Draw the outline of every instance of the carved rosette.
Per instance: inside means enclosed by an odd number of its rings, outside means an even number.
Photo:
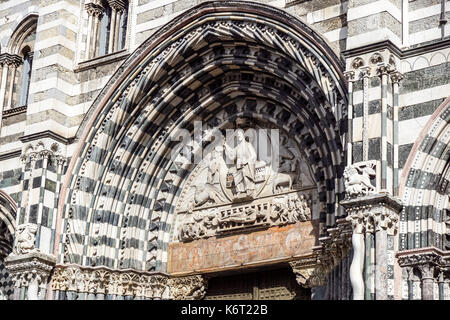
[[[5,260],[5,265],[14,283],[15,287],[19,288],[22,287],[29,287],[31,281],[35,280],[39,285],[47,283],[47,280],[57,259],[53,256],[36,252],[25,254],[19,256],[11,255]]]
[[[207,287],[207,281],[205,277],[200,275],[191,276],[175,278],[170,279],[171,295],[171,299],[178,300],[200,300],[205,296]]]

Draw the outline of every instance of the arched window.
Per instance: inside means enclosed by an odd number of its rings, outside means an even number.
[[[30,48],[28,46],[22,50],[23,56],[23,66],[20,96],[20,100],[19,106],[23,106],[27,105],[28,100],[28,96],[31,79],[32,62],[33,58],[33,53],[32,53]]]
[[[86,58],[88,59],[116,52],[125,48],[126,40],[126,34],[128,18],[128,12],[129,2],[126,0],[94,0],[85,4],[85,7],[88,13],[88,33],[86,51]]]
[[[28,98],[31,79],[32,65],[34,46],[36,36],[37,16],[32,15],[20,23],[12,35],[9,42],[8,51],[0,55],[1,77],[0,88],[0,109],[5,110],[18,107],[26,106],[28,103]]]

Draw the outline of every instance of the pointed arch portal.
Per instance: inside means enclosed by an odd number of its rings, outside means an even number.
[[[195,120],[218,125],[235,124],[237,118],[266,124],[273,128],[278,128],[294,141],[311,169],[317,192],[317,238],[325,233],[341,214],[337,207],[338,202],[343,196],[342,174],[345,163],[345,149],[347,135],[345,83],[340,62],[324,40],[299,20],[283,11],[260,4],[229,1],[204,3],[188,11],[157,31],[127,59],[104,88],[88,112],[77,134],[79,144],[69,166],[60,197],[58,229],[61,244],[54,247],[61,263],[74,263],[86,266],[102,266],[152,271],[167,271],[168,250],[173,234],[176,206],[188,178],[195,169],[194,165],[181,165],[171,159],[171,153],[177,142],[170,139],[171,134],[180,128],[187,129],[193,136]]]

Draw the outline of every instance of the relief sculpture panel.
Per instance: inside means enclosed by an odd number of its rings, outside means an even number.
[[[175,274],[194,272],[208,272],[237,267],[243,264],[264,264],[268,261],[287,261],[295,257],[312,254],[312,249],[317,243],[318,234],[317,230],[319,206],[318,196],[312,171],[298,145],[287,133],[279,131],[273,136],[270,130],[258,131],[258,127],[247,127],[235,129],[233,139],[229,139],[222,129],[218,145],[214,145],[194,169],[187,179],[176,206],[175,222],[169,246],[168,271]],[[261,139],[267,141],[265,153],[261,153]]]
[[[251,128],[246,131],[238,129],[235,134],[234,146],[222,136],[222,144],[214,147],[197,166],[189,177],[176,206],[176,219],[173,240],[183,242],[220,235],[224,235],[242,231],[244,229],[265,228],[308,221],[312,219],[313,211],[318,211],[317,193],[310,168],[300,151],[295,142],[288,138],[287,134],[283,133],[276,137],[281,143],[274,141],[273,137],[267,136],[269,155],[261,158],[257,149],[260,145],[255,146],[248,138],[257,131]],[[257,140],[260,144],[261,135]]]

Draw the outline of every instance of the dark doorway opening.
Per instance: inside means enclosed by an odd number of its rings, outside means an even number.
[[[248,273],[242,273],[233,275],[219,276],[210,278],[208,282],[208,287],[205,298],[207,300],[311,300],[311,289],[303,288],[296,282],[295,276],[290,268],[279,268],[281,269],[266,270]]]

